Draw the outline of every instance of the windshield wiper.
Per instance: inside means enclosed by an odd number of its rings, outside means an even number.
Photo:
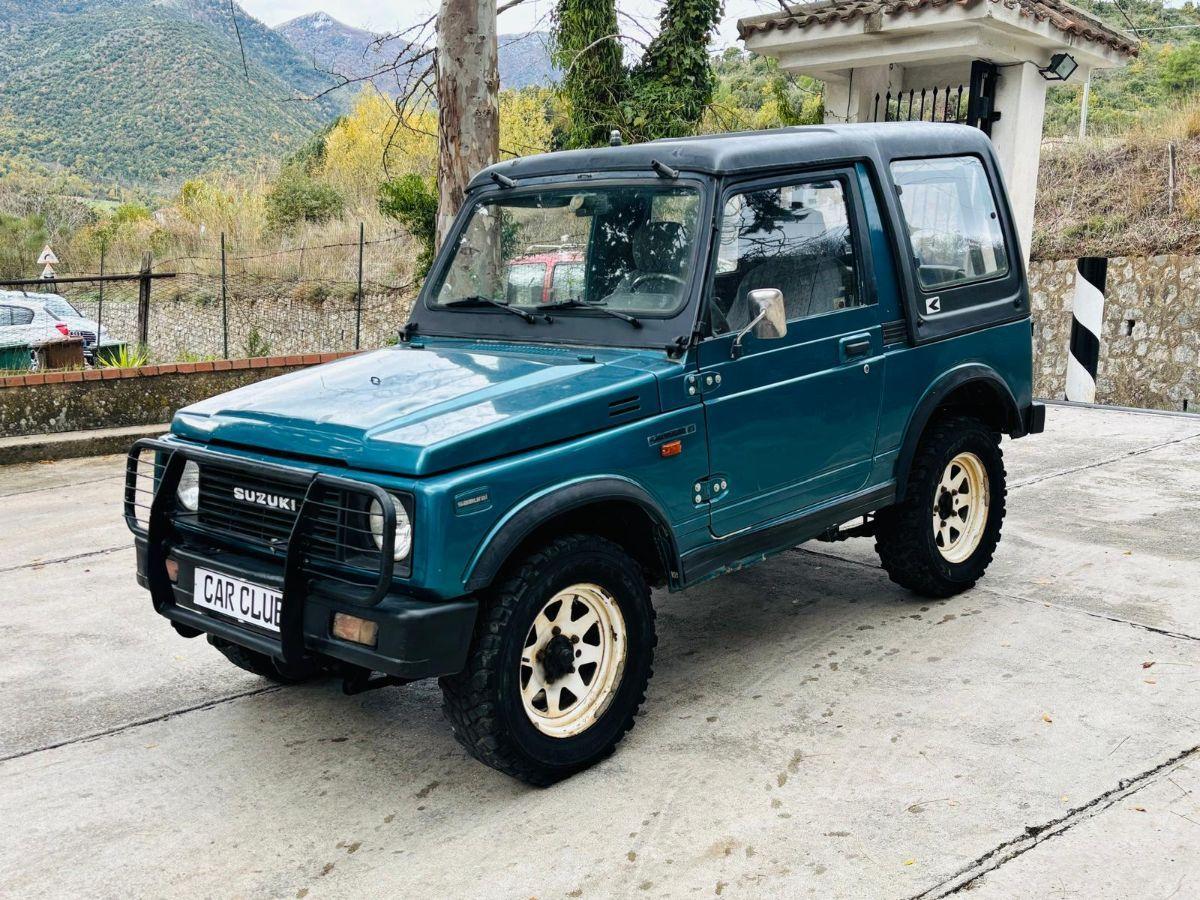
[[[441,303],[441,306],[449,308],[457,307],[490,305],[522,318],[529,323],[534,323],[540,318],[547,322],[552,322],[551,316],[545,315],[536,316],[524,310],[509,305],[508,303],[484,296],[476,295],[456,299]]]
[[[608,309],[600,305],[587,303],[582,301],[572,299],[549,303],[542,306],[541,309],[587,309],[594,310],[603,314],[620,319],[627,322],[635,328],[642,328],[642,323],[638,318],[632,315],[614,310]]]

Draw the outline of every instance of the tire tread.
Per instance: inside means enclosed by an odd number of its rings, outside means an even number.
[[[881,512],[877,517],[875,549],[890,580],[924,597],[943,599],[971,589],[990,564],[999,541],[1006,509],[1006,474],[999,442],[991,430],[979,419],[966,415],[953,415],[937,420],[922,438],[909,472],[904,501]],[[929,525],[929,512],[923,498],[939,476],[945,463],[946,448],[961,438],[967,432],[981,432],[994,449],[997,471],[989,472],[999,480],[999,491],[993,486],[987,527],[979,547],[969,561],[974,575],[964,580],[948,578],[944,570],[946,564],[932,557],[926,535]]]
[[[628,554],[615,543],[595,535],[571,534],[553,539],[526,557],[501,580],[482,609],[477,623],[473,648],[463,672],[439,679],[443,695],[443,710],[457,740],[471,756],[491,767],[534,786],[547,786],[573,773],[574,769],[550,772],[527,758],[506,736],[495,707],[493,688],[498,681],[502,638],[524,596],[539,572],[560,556],[600,548],[628,559]],[[646,688],[653,671],[653,648],[657,645],[653,606],[647,601],[650,614],[652,641],[649,651],[651,658],[646,677],[639,686],[634,704],[621,728],[601,755],[607,757],[633,725],[636,712],[645,701]],[[649,588],[638,566],[642,587],[648,598]]]

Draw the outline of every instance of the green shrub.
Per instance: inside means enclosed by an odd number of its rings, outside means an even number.
[[[115,208],[110,219],[111,223],[116,226],[148,220],[151,216],[150,210],[145,206],[139,203],[122,203]]]
[[[345,199],[335,188],[314,179],[298,167],[293,166],[284,169],[266,195],[265,200],[268,227],[275,231],[291,231],[303,223],[323,223],[342,216],[345,209]]]
[[[151,356],[149,350],[145,345],[133,345],[121,344],[113,347],[103,347],[99,348],[96,355],[97,365],[102,368],[133,368],[150,364]]]
[[[244,356],[248,358],[263,357],[270,355],[271,344],[263,337],[257,326],[252,326],[243,345]]]
[[[45,223],[41,216],[33,215],[20,218],[0,213],[0,277],[31,277],[40,273],[36,266],[38,256],[47,239]]]
[[[410,174],[384,183],[380,188],[379,207],[384,214],[399,220],[418,242],[421,249],[415,262],[413,274],[415,279],[423,279],[432,263],[436,238],[436,225],[438,202],[436,188],[419,175]]]

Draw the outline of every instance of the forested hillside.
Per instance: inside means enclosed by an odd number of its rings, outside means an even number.
[[[63,166],[90,178],[149,184],[171,180],[228,163],[240,163],[297,144],[339,111],[337,97],[307,103],[298,98],[316,93],[331,83],[276,33],[236,8],[237,32],[229,4],[220,0],[45,0],[34,5],[23,0],[0,0],[0,156],[21,157]]]
[[[1095,133],[1122,133],[1137,125],[1143,125],[1160,117],[1170,117],[1181,105],[1192,101],[1200,87],[1200,8],[1191,2],[1169,7],[1160,0],[1071,0],[1078,6],[1094,14],[1110,25],[1132,34],[1144,42],[1139,56],[1124,68],[1094,72],[1089,103],[1089,130]],[[1050,137],[1075,133],[1078,127],[1082,92],[1081,84],[1051,88],[1047,104],[1045,130]]]

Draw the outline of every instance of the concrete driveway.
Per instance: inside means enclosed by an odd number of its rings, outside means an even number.
[[[975,590],[945,602],[924,602],[894,587],[878,567],[869,541],[809,545],[681,595],[658,595],[660,648],[644,716],[611,760],[550,790],[530,789],[466,758],[442,721],[436,684],[420,684],[345,698],[335,682],[281,690],[233,668],[202,641],[178,638],[135,584],[132,545],[119,515],[122,460],[114,457],[0,469],[0,893],[7,896],[100,895],[515,897],[701,896],[940,897],[967,888],[977,897],[1183,897],[1200,893],[1200,419],[1055,407],[1045,436],[1006,444],[1010,513],[993,570]]]

